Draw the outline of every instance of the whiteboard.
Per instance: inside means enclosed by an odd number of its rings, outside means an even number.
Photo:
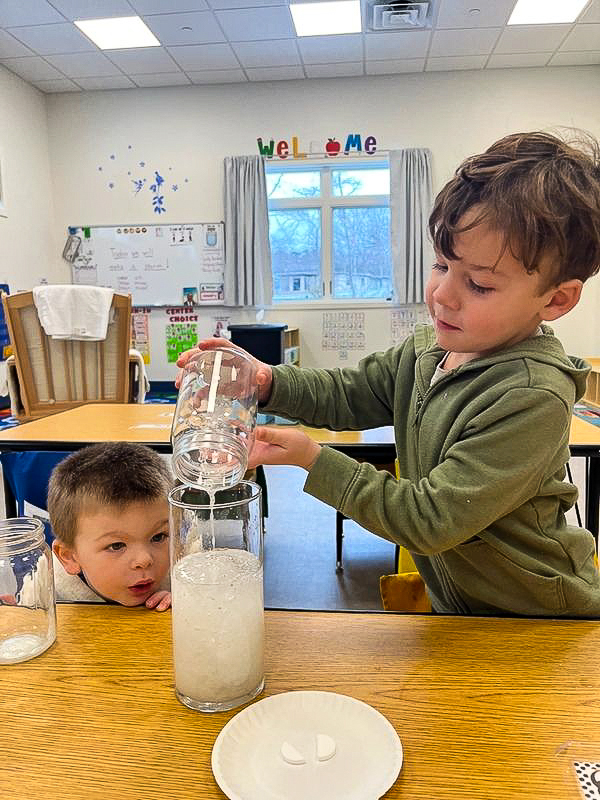
[[[224,224],[220,222],[171,225],[144,225],[104,226],[68,229],[83,240],[77,257],[72,265],[72,280],[74,284],[87,284],[111,288],[118,293],[132,294],[132,305],[180,306],[185,305],[222,305],[224,273]]]

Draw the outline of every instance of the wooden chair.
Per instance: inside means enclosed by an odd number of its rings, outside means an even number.
[[[2,299],[15,359],[23,410],[20,418],[26,420],[46,416],[89,402],[129,402],[129,349],[131,318],[131,298],[127,295],[114,294],[112,304],[112,319],[108,326],[106,339],[102,341],[84,341],[65,339],[54,339],[46,334],[40,323],[33,298],[33,291],[9,295],[3,294]]]

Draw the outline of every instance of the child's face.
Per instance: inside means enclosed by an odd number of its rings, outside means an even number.
[[[468,354],[473,358],[504,349],[531,336],[543,319],[550,319],[553,315],[546,315],[547,307],[555,291],[551,289],[539,295],[540,273],[527,274],[522,263],[513,257],[508,247],[498,262],[505,238],[498,232],[482,224],[454,237],[456,260],[445,259],[440,253],[436,253],[436,261],[426,288],[426,300],[435,328],[438,343],[443,349],[458,353]],[[488,269],[496,264],[495,270]]]
[[[104,508],[79,515],[74,549],[70,549],[60,545],[56,553],[68,573],[77,574],[82,570],[90,587],[103,597],[125,606],[135,606],[143,604],[150,595],[157,591],[169,567],[168,536],[168,505],[166,498],[149,503],[134,503],[124,509]]]

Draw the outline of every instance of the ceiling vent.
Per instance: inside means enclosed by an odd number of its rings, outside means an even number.
[[[424,2],[406,2],[406,0],[390,0],[390,2],[380,2],[376,0],[370,5],[369,14],[369,30],[376,31],[412,30],[430,28],[432,23],[432,2],[428,0]]]

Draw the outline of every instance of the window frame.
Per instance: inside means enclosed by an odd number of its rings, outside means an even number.
[[[273,299],[272,307],[304,308],[308,306],[333,307],[359,306],[364,307],[386,307],[393,303],[393,294],[388,298],[337,298],[333,296],[333,208],[390,207],[390,194],[334,196],[332,192],[332,171],[370,169],[377,168],[390,170],[389,160],[387,156],[361,156],[347,157],[341,156],[334,158],[323,158],[288,162],[272,159],[265,163],[265,173],[320,171],[320,195],[306,198],[295,198],[267,199],[268,211],[276,211],[300,209],[319,209],[321,213],[321,267],[322,297],[301,299]]]

